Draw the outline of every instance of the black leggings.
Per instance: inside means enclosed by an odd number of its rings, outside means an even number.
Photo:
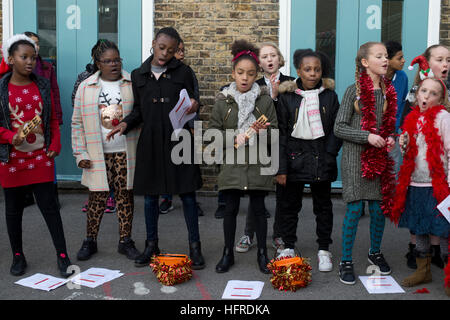
[[[234,245],[236,229],[236,219],[239,211],[240,199],[243,194],[243,192],[239,190],[224,190],[223,193],[225,198],[226,206],[224,214],[224,219],[223,223],[225,243],[225,247],[231,250],[233,249]],[[248,213],[253,215],[255,229],[258,247],[258,249],[262,249],[266,250],[267,224],[267,219],[265,215],[265,210],[264,199],[267,193],[268,192],[252,190],[247,192],[249,196],[251,209]]]
[[[43,183],[19,187],[9,188],[4,188],[5,202],[5,209],[7,229],[13,254],[19,253],[23,253],[22,238],[22,221],[24,206],[24,200],[27,193],[33,192],[38,206],[43,216],[51,235],[57,254],[66,253],[66,245],[61,217],[54,190],[54,182]]]

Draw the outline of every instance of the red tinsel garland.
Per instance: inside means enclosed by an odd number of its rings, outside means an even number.
[[[360,78],[359,80],[361,92],[360,100],[362,104],[361,112],[362,114],[361,126],[362,130],[381,136],[385,140],[393,135],[395,130],[397,103],[397,98],[395,89],[387,78],[383,79],[386,89],[387,108],[383,115],[381,127],[377,131],[377,122],[374,89],[373,82],[369,75],[365,71],[360,73]],[[361,164],[362,176],[367,179],[372,180],[379,176],[381,180],[381,193],[383,197],[381,208],[384,214],[389,217],[393,203],[393,198],[395,190],[395,183],[394,162],[388,154],[387,146],[383,148],[377,148],[368,144],[365,149],[361,154]]]
[[[400,169],[397,187],[395,197],[395,201],[390,218],[394,222],[398,224],[404,209],[408,187],[411,181],[411,176],[415,169],[415,159],[418,153],[418,149],[416,140],[418,132],[418,124],[419,118],[423,115],[422,133],[424,134],[427,147],[426,159],[432,180],[433,191],[433,195],[440,204],[450,193],[450,189],[445,178],[444,166],[441,158],[444,152],[442,139],[435,126],[435,120],[438,113],[446,108],[443,106],[436,106],[422,113],[417,105],[409,114],[406,118],[402,129],[409,134],[409,142],[408,149],[403,159],[403,163]]]
[[[288,256],[271,260],[267,266],[272,273],[272,277],[270,280],[274,288],[280,291],[290,291],[294,292],[299,289],[308,286],[311,281],[311,273],[312,269],[307,259],[299,257],[292,257]]]

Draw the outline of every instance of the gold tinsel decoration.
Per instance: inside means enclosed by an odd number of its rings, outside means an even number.
[[[283,291],[290,291],[294,292],[299,289],[308,286],[311,281],[311,271],[312,269],[307,259],[299,257],[288,257],[290,256],[271,260],[268,266],[273,275],[270,280],[274,288]]]
[[[192,278],[192,267],[191,269],[192,262],[187,255],[162,254],[157,256],[153,257],[152,262],[149,264],[155,274],[159,282],[166,286],[171,286],[185,282]]]

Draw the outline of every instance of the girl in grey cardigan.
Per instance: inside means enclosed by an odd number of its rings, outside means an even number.
[[[356,280],[353,269],[352,256],[352,250],[359,220],[363,211],[364,200],[369,201],[371,245],[368,257],[369,262],[380,269],[381,274],[389,274],[391,271],[380,250],[385,224],[384,207],[382,188],[386,183],[386,176],[392,162],[387,155],[394,143],[392,135],[395,129],[396,95],[389,82],[383,79],[388,67],[387,50],[382,43],[370,42],[361,46],[356,57],[356,82],[347,88],[337,115],[334,130],[337,137],[343,139],[342,165],[343,198],[347,205],[347,210],[344,220],[342,238],[342,259],[339,270],[341,283],[350,284],[355,284]],[[393,180],[389,186],[393,186]]]

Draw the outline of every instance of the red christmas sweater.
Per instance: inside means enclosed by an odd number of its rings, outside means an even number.
[[[9,188],[54,181],[54,160],[47,157],[47,150],[45,145],[43,132],[44,128],[43,123],[31,132],[20,146],[12,147],[9,156],[9,162],[0,162],[0,183],[3,188]],[[21,125],[25,124],[30,121],[37,115],[41,116],[42,110],[42,99],[38,87],[33,81],[31,84],[23,86],[14,85],[10,83],[8,87],[9,91],[9,105],[11,125],[11,130],[6,128],[0,127],[0,143],[5,144],[12,144],[12,140]],[[50,125],[51,135],[51,144],[48,148],[49,151],[54,151],[59,154],[61,148],[60,139],[60,134],[58,122],[52,100],[52,109]]]

